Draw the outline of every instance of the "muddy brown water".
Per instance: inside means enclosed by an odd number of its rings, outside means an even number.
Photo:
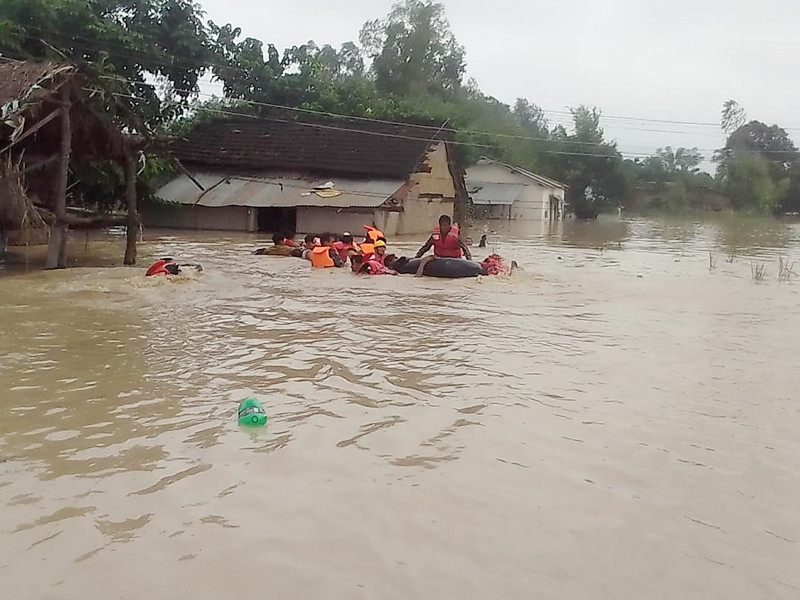
[[[0,283],[0,591],[8,599],[155,598],[715,598],[800,598],[800,376],[798,372],[800,281],[778,281],[778,256],[800,261],[800,225],[728,219],[693,223],[633,219],[540,229],[517,226],[490,236],[490,245],[525,268],[510,278],[448,281],[394,277],[359,278],[343,271],[312,272],[301,260],[250,255],[256,236],[215,233],[146,232],[139,268],[118,266],[124,240],[114,236],[70,249],[77,267],[57,272],[38,272],[36,251],[4,260]],[[172,282],[143,278],[145,264],[163,254],[199,261],[207,268],[203,278]],[[245,432],[236,425],[235,407],[248,394],[261,398],[271,418],[266,430]],[[418,244],[406,239],[393,248],[409,254]],[[752,269],[764,263],[764,280],[755,282]]]

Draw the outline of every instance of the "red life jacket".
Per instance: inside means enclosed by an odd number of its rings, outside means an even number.
[[[350,251],[356,251],[355,247],[351,244],[346,244],[342,242],[334,242],[333,245],[334,250],[336,251],[343,262],[346,262],[348,259]]]
[[[391,274],[391,271],[380,261],[375,259],[376,254],[363,262],[362,270],[366,270],[363,266],[369,266],[369,275],[382,275]]]
[[[379,255],[374,252],[364,257],[364,263],[370,262],[374,262],[384,266],[385,255]]]
[[[511,272],[511,268],[505,264],[501,256],[494,254],[492,254],[483,261],[482,264],[488,275],[497,275],[506,274]]]
[[[442,237],[439,225],[434,230],[432,236],[435,256],[443,258],[461,258],[463,254],[459,237],[459,230],[457,226],[453,225],[450,229],[446,236]]]
[[[159,260],[152,264],[148,269],[145,276],[167,275],[169,272],[166,268],[166,266],[172,264],[176,264],[171,260]]]

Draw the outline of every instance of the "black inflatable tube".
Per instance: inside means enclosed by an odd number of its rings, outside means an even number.
[[[451,258],[438,258],[426,265],[423,274],[427,276],[441,278],[463,278],[476,277],[480,275],[487,275],[481,264],[463,259]],[[393,269],[402,274],[412,274],[416,273],[422,259],[414,259],[405,261],[401,259],[392,266]]]

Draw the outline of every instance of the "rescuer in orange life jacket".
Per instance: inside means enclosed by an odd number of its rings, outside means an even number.
[[[368,254],[362,254],[364,261],[375,261],[383,264],[387,246],[385,241],[379,238],[373,245],[373,249],[372,253]]]
[[[333,235],[329,233],[325,233],[320,236],[320,245],[314,247],[311,251],[310,259],[313,267],[318,268],[343,267],[344,264],[334,246]]]
[[[365,241],[360,245],[361,251],[363,256],[367,256],[373,253],[374,249],[374,244],[379,240],[387,241],[382,231],[370,226],[364,226],[365,232]]]
[[[439,224],[434,230],[430,237],[417,253],[415,258],[421,258],[432,246],[434,250],[434,255],[426,257],[422,260],[415,276],[422,276],[425,266],[437,258],[465,258],[471,261],[471,255],[469,249],[459,237],[459,230],[457,226],[452,225],[451,218],[447,215],[442,215],[439,219]]]

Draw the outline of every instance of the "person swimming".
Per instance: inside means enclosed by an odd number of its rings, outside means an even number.
[[[175,276],[184,274],[188,269],[192,269],[197,273],[202,273],[203,269],[200,264],[192,263],[186,263],[178,264],[171,258],[167,257],[159,260],[152,264],[145,273],[146,277],[163,275],[166,276]]]
[[[286,239],[284,235],[280,233],[276,233],[272,235],[273,246],[266,248],[260,248],[255,251],[254,254],[259,255],[285,256],[292,256],[293,248],[286,244]]]

